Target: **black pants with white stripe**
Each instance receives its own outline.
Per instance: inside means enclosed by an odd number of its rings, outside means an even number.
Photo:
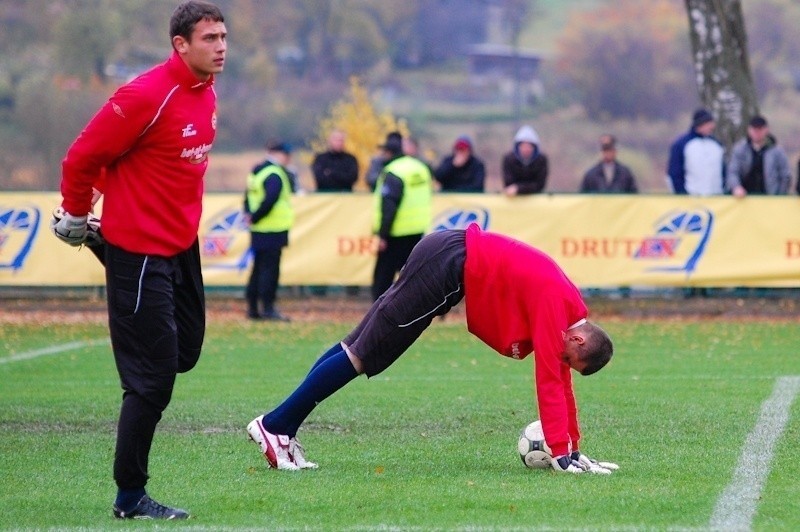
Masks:
[[[132,253],[108,243],[106,247],[106,284],[111,342],[123,392],[123,397],[118,426],[114,466],[114,477],[119,489],[144,488],[148,478],[148,459],[155,428],[171,398],[176,375],[191,370],[198,361],[205,332],[205,302],[198,241],[188,249],[170,258]]]
[[[465,230],[446,230],[427,235],[413,249],[397,280],[372,306],[361,322],[343,341],[350,351],[363,362],[366,375],[371,377],[383,371],[405,352],[431,323],[434,317],[444,315],[464,297],[463,274],[466,257]]]

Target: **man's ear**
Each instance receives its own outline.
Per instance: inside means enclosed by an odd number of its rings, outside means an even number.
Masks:
[[[187,51],[189,44],[187,40],[183,36],[177,35],[173,37],[172,42],[174,49],[179,53],[184,53]]]
[[[581,345],[585,344],[586,340],[585,336],[582,334],[576,333],[574,333],[570,335],[568,339],[571,341],[573,341],[579,345]]]

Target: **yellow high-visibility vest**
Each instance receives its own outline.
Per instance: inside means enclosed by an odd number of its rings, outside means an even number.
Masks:
[[[283,167],[270,162],[255,174],[251,173],[248,178],[247,191],[247,201],[250,212],[255,212],[264,201],[266,194],[264,188],[264,183],[268,176],[275,174],[280,177],[282,184],[281,191],[278,199],[268,214],[250,227],[251,231],[265,233],[287,231],[291,228],[294,218],[294,211],[291,204],[291,185],[288,175]]]
[[[403,196],[398,207],[390,232],[390,236],[404,236],[424,233],[430,225],[432,213],[432,179],[429,167],[415,157],[403,156],[392,161],[384,167],[377,181],[374,196],[374,216],[373,229],[376,233],[380,229],[381,217],[381,191],[387,173],[391,173],[401,179],[403,183]]]

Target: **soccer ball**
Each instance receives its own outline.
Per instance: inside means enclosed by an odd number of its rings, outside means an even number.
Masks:
[[[552,456],[551,450],[546,443],[540,421],[536,420],[525,427],[521,433],[518,442],[518,450],[521,460],[528,468],[539,469],[549,468]]]

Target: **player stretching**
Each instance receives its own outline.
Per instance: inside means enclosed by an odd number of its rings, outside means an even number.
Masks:
[[[593,374],[607,364],[613,353],[612,342],[604,330],[587,320],[587,309],[578,290],[555,262],[541,251],[511,238],[481,230],[474,223],[466,230],[447,230],[428,235],[415,247],[398,279],[385,294],[376,301],[357,327],[320,357],[299,387],[277,408],[253,420],[246,428],[250,436],[259,445],[270,467],[293,470],[318,467],[307,459],[296,437],[298,429],[315,406],[363,372],[370,378],[385,370],[405,352],[430,324],[434,317],[444,315],[465,296],[468,330],[505,357],[521,359],[534,352],[537,401],[546,441],[553,453],[552,467],[558,471],[608,473],[617,466],[606,462],[604,468],[580,452],[580,433],[570,368],[584,375]]]
[[[110,333],[116,365],[124,392],[118,424],[113,473],[118,489],[112,513],[118,518],[157,519],[183,519],[189,513],[157,503],[147,495],[148,461],[155,428],[170,400],[177,374],[189,371],[198,362],[205,330],[205,302],[197,235],[202,206],[203,180],[216,130],[216,96],[213,88],[214,74],[223,71],[226,51],[226,29],[222,13],[215,5],[193,0],[179,5],[170,19],[170,34],[173,52],[170,58],[117,90],[70,147],[63,162],[62,207],[54,217],[52,229],[57,237],[75,247],[96,236],[97,227],[87,228],[95,185],[105,193],[102,224]],[[105,169],[104,185],[97,182]]]

